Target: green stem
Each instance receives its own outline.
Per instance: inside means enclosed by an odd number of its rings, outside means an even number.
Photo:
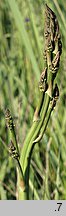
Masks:
[[[23,171],[24,173],[25,171],[28,163],[28,159],[30,151],[31,150],[34,139],[36,139],[37,136],[40,130],[46,115],[46,114],[50,100],[49,96],[47,94],[46,102],[42,115],[41,119],[39,123],[38,122],[34,122],[32,126],[31,131],[30,131],[26,140],[24,144],[24,146],[21,153],[21,157],[20,160]]]
[[[34,118],[36,121],[34,121],[32,126],[27,136],[25,141],[24,146],[21,153],[21,158],[20,159],[22,168],[22,170],[24,165],[24,161],[26,154],[27,150],[29,147],[30,140],[32,139],[33,135],[34,133],[35,135],[35,132],[38,126],[40,120],[37,121],[36,117],[36,115]],[[41,109],[43,102],[44,104],[44,93],[42,92],[41,96],[38,107],[37,112],[37,116],[38,116],[41,110],[40,107]]]
[[[19,200],[27,200],[27,195],[25,182],[23,178],[22,173],[21,174],[20,170],[18,166],[17,173],[17,195],[18,193],[17,198]]]
[[[17,174],[18,181],[17,182],[17,186],[18,196],[18,200],[26,200],[27,198],[27,193],[26,186],[24,178],[23,172],[19,159],[16,159],[18,165]]]
[[[28,169],[28,176],[26,177],[27,179],[28,195],[29,198],[29,187],[28,183],[29,173],[30,163],[31,157],[34,147],[37,141],[38,143],[40,141],[40,137],[41,139],[46,129],[49,119],[51,114],[52,108],[49,108],[49,110],[47,116],[45,120],[44,127],[42,127],[42,132],[38,138],[36,140],[36,138],[38,134],[40,129],[38,125],[38,130],[36,131],[29,144],[29,148],[27,148],[26,154],[26,158],[25,156],[24,160],[23,170],[25,177]]]
[[[38,137],[34,142],[35,143],[39,142],[42,138],[46,129],[48,122],[49,121],[52,110],[52,108],[49,108],[47,115],[45,119],[44,125],[42,127],[40,135]]]
[[[45,92],[40,92],[40,100],[39,100],[37,108],[36,108],[33,120],[33,123],[35,121],[39,121],[40,119],[40,115],[44,101],[45,96]]]
[[[21,165],[23,172],[24,175],[24,169],[23,169],[25,157],[26,155],[27,149],[29,145],[30,140],[32,140],[32,137],[35,132],[36,129],[38,125],[38,121],[34,121],[36,122],[33,122],[33,124],[29,134],[28,135],[25,142],[24,147],[22,150],[22,161]],[[38,107],[37,112],[37,116],[41,115],[40,114],[41,109],[44,101],[44,92],[42,92]],[[22,193],[22,190],[19,189],[20,187],[20,179],[18,174],[18,179],[19,183],[18,186],[19,195],[19,199],[25,199],[25,195],[23,191]],[[26,178],[26,184],[28,187],[28,178]],[[28,196],[28,192],[27,190],[27,194]],[[29,151],[30,153],[30,150]],[[29,157],[29,154],[28,155]],[[28,166],[28,163],[27,164]]]

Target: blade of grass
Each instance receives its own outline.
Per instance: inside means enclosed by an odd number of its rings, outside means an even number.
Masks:
[[[35,188],[35,186],[33,186],[33,184],[31,180],[29,178],[29,185],[32,192],[33,190],[34,194],[36,200],[40,200],[39,196]]]
[[[29,7],[30,21],[31,19],[32,28],[35,39],[38,50],[39,54],[39,56],[43,57],[42,56],[42,48],[40,40],[40,37],[38,29],[36,25],[35,18],[33,11],[34,8],[33,7],[32,3],[28,0],[27,2]],[[43,65],[43,61],[41,57],[41,65]]]
[[[15,20],[16,25],[19,31],[21,36],[22,42],[23,43],[25,47],[30,60],[31,60],[31,61],[33,68],[34,71],[36,76],[37,80],[39,80],[39,74],[40,74],[37,62],[36,63],[36,59],[33,52],[32,47],[30,43],[30,42],[27,31],[26,30],[22,15],[21,15],[17,4],[15,0],[7,0],[11,9],[13,16]]]
[[[64,16],[59,5],[57,0],[53,0],[54,3],[56,7],[61,18],[65,28],[66,28],[66,24]]]

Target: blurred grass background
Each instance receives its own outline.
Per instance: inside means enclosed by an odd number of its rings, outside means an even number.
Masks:
[[[60,95],[57,105],[49,123],[45,134],[42,140],[38,146],[38,143],[34,149],[31,162],[30,181],[30,199],[45,199],[47,196],[47,199],[66,199],[66,0],[45,0],[47,1],[41,0],[16,0],[14,5],[14,0],[2,0],[0,3],[0,199],[16,199],[16,189],[17,179],[16,170],[16,166],[13,160],[9,157],[7,149],[9,145],[10,141],[10,137],[6,126],[4,113],[6,108],[9,108],[13,117],[16,130],[17,138],[20,148],[22,148],[23,143],[27,133],[32,124],[33,116],[35,109],[39,99],[38,90],[38,83],[40,75],[44,67],[43,51],[44,47],[44,18],[45,2],[56,13],[59,23],[62,40],[62,53],[60,67],[56,79],[59,87]],[[49,192],[49,195],[47,195],[47,187]]]

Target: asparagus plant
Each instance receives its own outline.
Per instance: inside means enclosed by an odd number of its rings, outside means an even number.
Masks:
[[[54,12],[49,8],[47,4],[46,3],[45,10],[45,15],[44,34],[44,69],[40,76],[39,87],[39,102],[35,111],[32,125],[26,138],[24,142],[23,149],[22,147],[21,153],[19,153],[19,149],[16,137],[15,130],[12,117],[11,118],[10,112],[8,109],[6,112],[6,118],[8,126],[11,132],[11,143],[10,148],[9,150],[12,157],[17,161],[18,165],[18,169],[17,176],[18,176],[17,181],[18,199],[21,200],[29,199],[29,174],[31,157],[33,150],[34,147],[36,143],[40,142],[46,130],[51,114],[54,109],[56,105],[57,100],[59,96],[59,90],[57,84],[55,81],[56,76],[59,69],[60,58],[62,51],[62,47],[61,38],[59,30],[59,26],[58,21]]]

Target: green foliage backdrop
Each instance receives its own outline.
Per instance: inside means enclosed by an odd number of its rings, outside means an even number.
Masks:
[[[38,83],[40,74],[44,68],[43,50],[44,48],[44,18],[45,2],[56,13],[59,23],[62,41],[62,53],[59,71],[56,78],[60,90],[60,94],[58,102],[54,112],[52,115],[45,134],[42,140],[38,146],[38,143],[34,149],[31,161],[30,184],[30,199],[45,199],[46,188],[49,187],[49,195],[48,199],[66,199],[66,129],[66,66],[66,0],[45,0],[16,0],[16,7],[13,0],[2,0],[0,3],[0,199],[16,199],[16,189],[17,179],[16,170],[16,166],[14,162],[10,157],[8,153],[8,147],[10,143],[10,135],[7,129],[5,119],[5,112],[6,108],[9,108],[13,117],[16,130],[17,138],[20,148],[22,148],[26,135],[28,131],[32,124],[34,111],[37,103],[39,99],[38,90]],[[49,180],[46,187],[46,180],[47,176]],[[48,146],[49,152],[47,149]]]

